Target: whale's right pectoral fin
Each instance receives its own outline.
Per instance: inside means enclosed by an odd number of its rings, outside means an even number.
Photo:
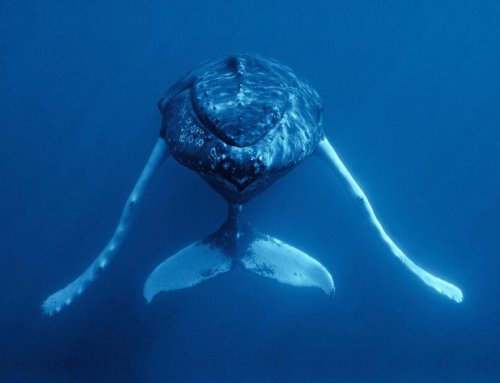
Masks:
[[[245,268],[259,275],[276,280],[281,283],[302,287],[316,287],[322,289],[327,295],[331,295],[334,291],[334,285],[333,278],[325,267],[315,259],[294,247],[268,235],[259,234],[250,245],[246,255],[242,257],[241,262]]]
[[[130,228],[135,214],[137,204],[141,201],[145,189],[156,171],[169,156],[169,151],[164,140],[159,138],[148,160],[125,205],[117,227],[108,243],[102,250],[98,256],[82,274],[65,287],[54,293],[45,300],[42,305],[42,310],[46,315],[51,315],[60,311],[82,293],[97,276],[109,263],[117,253],[123,243]]]
[[[145,284],[143,294],[148,303],[159,293],[182,289],[192,287],[200,283],[232,269],[232,259],[224,254],[223,250],[213,243],[203,240],[194,243],[168,258],[153,271],[148,278]]]

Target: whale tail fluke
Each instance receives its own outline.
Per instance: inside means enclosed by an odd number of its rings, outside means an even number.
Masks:
[[[225,255],[221,249],[203,241],[199,241],[190,245],[167,259],[156,268],[149,276],[145,284],[143,293],[147,303],[151,302],[154,297],[161,292],[165,292],[192,287],[202,282],[224,273],[230,271],[233,267],[231,258]]]
[[[333,294],[335,288],[332,276],[326,268],[318,261],[304,252],[271,236],[259,233],[251,243],[245,255],[241,258],[241,262],[246,269],[262,276],[276,280],[281,283],[301,287],[316,287],[321,289],[328,295]]]
[[[156,268],[149,276],[144,287],[144,296],[148,304],[158,293],[188,288],[227,272],[239,266],[258,275],[273,279],[284,284],[303,287],[318,287],[330,296],[334,290],[333,280],[327,269],[319,262],[310,256],[294,247],[270,236],[255,231],[248,224],[237,230],[230,217],[219,230],[200,241],[193,243],[167,259]]]

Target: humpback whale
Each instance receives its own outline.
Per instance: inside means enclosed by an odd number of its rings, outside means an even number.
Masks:
[[[146,164],[125,204],[117,226],[110,240],[90,266],[71,283],[48,297],[42,304],[42,312],[51,315],[60,311],[82,293],[118,252],[124,241],[147,185],[161,164],[170,157],[197,173],[225,198],[228,204],[228,219],[214,232],[169,257],[152,271],[144,286],[144,297],[148,303],[160,293],[191,287],[238,267],[285,284],[319,288],[330,296],[335,290],[331,273],[316,259],[293,246],[256,230],[240,217],[244,204],[294,167],[312,155],[320,157],[333,172],[342,179],[360,204],[388,251],[425,284],[456,302],[463,301],[463,294],[458,287],[426,271],[410,259],[385,231],[366,195],[355,180],[324,133],[322,122],[323,105],[319,95],[308,82],[296,76],[291,69],[274,60],[253,54],[236,54],[210,60],[200,65],[171,86],[158,103],[162,119],[159,137]]]

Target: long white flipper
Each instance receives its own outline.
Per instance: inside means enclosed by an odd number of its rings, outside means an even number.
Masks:
[[[67,286],[48,297],[42,304],[42,309],[45,314],[51,315],[60,311],[65,305],[69,305],[75,297],[81,294],[90,283],[96,278],[98,274],[111,260],[116,254],[118,250],[121,246],[130,228],[137,204],[140,200],[148,183],[151,179],[155,172],[169,155],[168,149],[164,140],[159,138],[146,164],[125,205],[118,224],[111,238],[99,255],[89,267],[76,279]]]
[[[452,284],[441,279],[427,272],[417,265],[410,259],[405,254],[393,241],[385,231],[375,214],[373,209],[365,194],[359,186],[343,163],[334,149],[325,137],[319,144],[317,154],[331,166],[339,172],[342,177],[346,180],[356,197],[360,199],[365,209],[369,216],[371,222],[377,230],[381,238],[388,246],[393,254],[412,272],[416,275],[426,284],[434,289],[438,292],[459,303],[463,301],[463,295],[460,289]]]

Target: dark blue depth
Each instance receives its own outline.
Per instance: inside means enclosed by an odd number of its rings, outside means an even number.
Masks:
[[[0,292],[0,382],[500,382],[500,239],[500,171],[500,23],[500,5],[495,1],[420,1],[416,2],[320,1],[224,1],[74,2],[6,0],[0,3]],[[72,280],[93,260],[112,233],[124,203],[157,138],[162,120],[156,104],[170,84],[204,59],[235,52],[254,52],[280,60],[312,84],[324,100],[324,131],[367,194],[389,234],[423,268],[458,285],[465,294],[461,305],[437,294],[414,277],[384,248],[362,210],[346,189],[317,158],[308,159],[247,205],[244,215],[257,228],[315,256],[332,274],[337,289],[331,300],[318,289],[294,288],[237,269],[194,288],[161,295],[147,306],[141,293],[148,274],[169,255],[214,231],[226,217],[226,202],[193,172],[169,160],[151,183],[122,251],[86,293],[56,317],[43,316],[39,307],[46,297]]]

